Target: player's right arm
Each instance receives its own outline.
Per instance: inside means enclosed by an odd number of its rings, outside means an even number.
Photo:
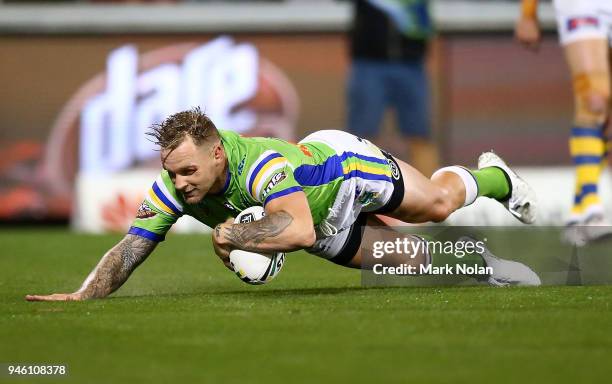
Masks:
[[[138,211],[135,219],[126,236],[105,254],[83,283],[78,291],[71,293],[60,293],[48,295],[26,295],[26,301],[67,301],[82,300],[106,297],[115,291],[125,283],[131,274],[152,252],[160,241],[164,240],[165,235],[170,228],[183,213],[182,201],[176,196],[176,192],[168,174],[164,171],[147,191],[145,198]]]
[[[131,274],[151,253],[155,249],[157,242],[137,235],[127,234],[117,245],[112,248],[104,255],[95,268],[89,275],[78,291],[71,293],[59,293],[48,295],[30,295],[26,296],[26,300],[31,301],[71,301],[82,300],[106,297],[115,291],[125,283]]]
[[[537,13],[538,0],[521,0],[521,12],[520,17],[515,27],[515,38],[526,47],[534,50],[538,48],[541,39],[541,35]]]

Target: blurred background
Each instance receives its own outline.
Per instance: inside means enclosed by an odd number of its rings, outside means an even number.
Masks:
[[[175,112],[200,104],[218,126],[248,135],[274,136],[296,141],[317,129],[355,130],[349,116],[352,95],[351,70],[361,45],[369,53],[379,45],[368,31],[378,29],[357,24],[359,1],[306,0],[248,1],[48,1],[0,0],[0,221],[3,225],[52,223],[90,232],[126,231],[147,188],[160,170],[158,154],[144,135],[150,125]],[[422,62],[427,79],[416,99],[427,101],[419,111],[410,111],[407,115],[425,113],[426,134],[406,135],[400,123],[401,107],[389,107],[373,128],[373,139],[400,158],[421,161],[424,174],[437,163],[475,165],[478,153],[493,148],[520,169],[545,197],[540,224],[561,224],[571,203],[573,175],[566,141],[572,118],[571,80],[555,31],[554,16],[550,2],[543,1],[539,15],[545,32],[539,53],[528,52],[513,40],[513,27],[519,13],[518,1],[431,1],[427,4],[430,17],[415,8],[427,32],[408,53],[400,47],[399,54]],[[504,211],[488,210],[477,204],[450,221],[459,224],[507,224]],[[176,231],[202,230],[200,225],[182,218]],[[601,187],[603,199],[609,204],[610,178],[606,174]],[[359,30],[365,31],[366,41],[356,42]],[[410,146],[422,138],[425,146]]]

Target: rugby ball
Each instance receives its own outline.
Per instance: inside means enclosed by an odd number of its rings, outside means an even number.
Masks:
[[[272,280],[281,270],[285,260],[285,252],[278,252],[271,254],[264,254],[240,250],[232,250],[229,256],[231,266],[238,277],[246,283],[255,285],[264,284]],[[235,218],[234,223],[247,223],[259,220],[265,216],[265,212],[263,208],[259,206],[254,206],[244,210]]]

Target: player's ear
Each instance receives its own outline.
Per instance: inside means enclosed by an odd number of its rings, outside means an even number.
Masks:
[[[218,142],[213,145],[213,156],[215,160],[219,160],[223,159],[224,153],[223,146],[222,148],[221,142]]]

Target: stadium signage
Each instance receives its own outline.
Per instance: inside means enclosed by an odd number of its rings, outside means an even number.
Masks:
[[[261,55],[255,45],[249,42],[236,42],[228,36],[222,36],[204,43],[178,43],[143,53],[134,44],[125,44],[109,52],[104,70],[83,84],[66,103],[54,122],[45,152],[45,171],[61,191],[71,194],[76,173],[115,173],[134,168],[159,168],[158,153],[146,134],[150,126],[177,111],[199,106],[210,116],[219,128],[233,130],[248,136],[272,136],[294,141],[299,105],[297,94],[291,82],[277,66]]]
[[[252,109],[246,108],[236,110],[237,106],[255,96],[258,85],[258,52],[252,44],[235,44],[228,37],[221,37],[211,42],[194,48],[184,56],[181,63],[165,62],[141,73],[138,72],[139,56],[135,46],[127,45],[112,51],[107,59],[106,88],[88,100],[81,113],[80,142],[80,170],[85,172],[98,171],[114,171],[127,168],[136,162],[145,161],[156,156],[154,145],[145,135],[150,126],[177,111],[201,105],[219,127],[244,132],[254,129],[257,117]]]
[[[71,219],[75,228],[96,232],[104,230],[125,230],[137,212],[142,218],[151,215],[143,207],[139,210],[142,193],[150,184],[160,168],[158,151],[146,135],[151,125],[178,111],[199,106],[208,114],[219,128],[232,130],[248,136],[272,136],[294,141],[298,112],[298,97],[292,84],[280,69],[260,54],[254,44],[247,42],[237,42],[225,35],[204,43],[189,43],[175,44],[143,53],[133,44],[126,44],[111,51],[106,58],[105,71],[97,75],[82,86],[65,105],[55,122],[46,151],[46,171],[66,195],[71,195],[76,180],[76,208]],[[183,220],[175,227],[188,231],[194,228],[194,223]],[[145,174],[150,174],[152,178],[140,178]],[[105,191],[101,194],[97,193],[100,188]]]

